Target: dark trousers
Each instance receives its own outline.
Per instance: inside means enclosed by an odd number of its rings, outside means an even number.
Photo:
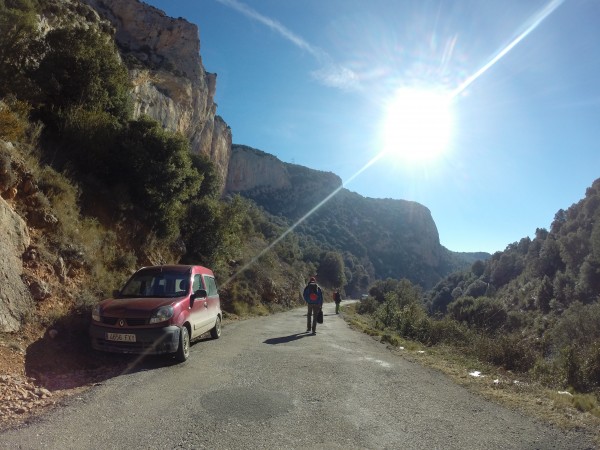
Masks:
[[[317,304],[308,304],[307,313],[307,332],[310,328],[314,332],[316,331],[317,319],[318,312],[321,310],[321,305]],[[312,327],[311,324],[311,314],[313,318],[312,323]]]

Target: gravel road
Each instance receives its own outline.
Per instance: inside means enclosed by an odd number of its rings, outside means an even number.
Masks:
[[[286,448],[353,449],[590,449],[595,447],[583,435],[568,434],[485,400],[456,385],[443,375],[390,353],[383,344],[348,327],[341,317],[334,314],[334,304],[326,304],[324,324],[318,326],[316,337],[305,333],[305,308],[270,316],[227,324],[220,340],[201,340],[192,346],[190,360],[178,366],[162,358],[150,358],[138,364],[133,357],[130,372],[109,380],[28,425],[0,434],[0,448],[21,449],[282,449]]]

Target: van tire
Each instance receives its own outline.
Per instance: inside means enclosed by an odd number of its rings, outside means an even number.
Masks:
[[[187,360],[189,356],[190,352],[190,338],[188,330],[185,325],[180,328],[179,346],[175,355],[176,360],[179,362],[183,362]]]
[[[218,339],[221,335],[221,317],[217,316],[215,324],[215,326],[210,330],[210,334],[213,339]]]

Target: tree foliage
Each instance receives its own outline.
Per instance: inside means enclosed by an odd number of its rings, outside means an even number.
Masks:
[[[125,122],[131,116],[131,104],[128,94],[130,84],[127,70],[119,58],[115,44],[107,35],[91,28],[60,28],[50,31],[46,36],[44,41],[46,52],[32,76],[40,89],[41,94],[39,100],[42,105],[46,121],[58,127],[61,121],[56,115],[72,109],[82,108],[88,111],[102,111],[113,117],[119,122]]]
[[[330,252],[325,252],[320,261],[318,271],[320,281],[326,281],[331,286],[340,288],[346,284],[345,270],[342,255],[337,252],[329,251]]]
[[[114,163],[113,182],[127,184],[134,204],[142,206],[148,220],[153,223],[159,236],[175,236],[179,234],[180,224],[186,212],[187,203],[198,193],[203,178],[192,165],[189,149],[189,143],[183,137],[162,129],[156,121],[145,118],[129,122],[117,147]]]
[[[242,228],[249,205],[237,195],[227,202],[221,202],[214,198],[206,197],[197,197],[191,203],[185,220],[182,226],[182,235],[186,243],[187,251],[182,260],[192,263],[202,263],[208,265],[214,265],[220,260],[228,260],[238,257],[237,252],[241,244],[241,240],[244,233]]]
[[[27,100],[33,87],[28,75],[29,71],[34,67],[42,51],[42,47],[38,30],[36,13],[39,6],[37,0],[0,0],[0,98],[10,94],[18,95],[21,99]]]

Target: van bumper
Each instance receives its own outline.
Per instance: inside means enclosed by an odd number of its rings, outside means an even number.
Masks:
[[[103,326],[100,324],[92,323],[89,330],[91,338],[92,347],[96,350],[115,353],[142,354],[164,354],[177,352],[179,345],[180,328],[174,325],[165,327],[155,328],[116,328]]]

